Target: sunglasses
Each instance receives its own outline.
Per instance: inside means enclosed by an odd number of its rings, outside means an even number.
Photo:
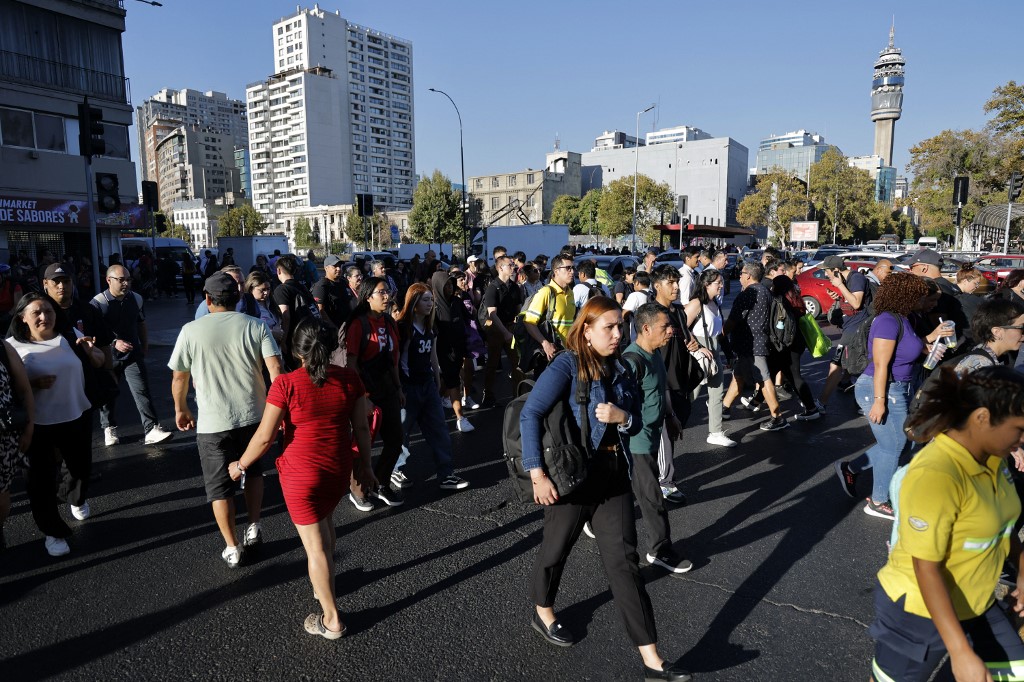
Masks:
[[[1024,325],[1003,325],[999,328],[1006,329],[1024,331]]]
[[[123,284],[126,283],[130,283],[133,279],[130,277],[116,277],[110,276],[112,277],[108,277],[108,280],[116,281]]]

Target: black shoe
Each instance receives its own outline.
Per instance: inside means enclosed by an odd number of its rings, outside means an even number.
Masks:
[[[790,423],[783,417],[780,414],[779,416],[775,416],[761,423],[759,427],[763,431],[778,431],[789,427]]]
[[[553,622],[550,628],[545,626],[539,615],[535,612],[530,625],[549,643],[560,647],[567,647],[572,646],[575,642],[568,630],[561,625],[557,620]]]
[[[837,461],[834,466],[836,474],[839,479],[842,488],[846,495],[852,498],[856,498],[856,474],[850,470],[849,465],[844,461]]]
[[[480,404],[480,408],[484,409],[497,407],[496,399],[491,395],[485,392],[482,397]]]
[[[404,504],[405,500],[404,496],[401,491],[395,490],[388,484],[383,484],[374,492],[370,494],[388,505],[392,507],[400,506]]]
[[[644,665],[645,682],[656,682],[665,680],[675,682],[688,682],[694,678],[690,673],[674,665],[671,665],[665,662],[661,670],[657,670]]]

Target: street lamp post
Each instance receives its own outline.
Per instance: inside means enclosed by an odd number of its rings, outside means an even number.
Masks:
[[[467,220],[468,216],[467,191],[465,179],[464,159],[463,126],[459,110],[453,99],[445,92],[441,90],[429,87],[429,91],[438,93],[443,95],[449,99],[456,111],[459,122],[460,134],[460,162],[461,168],[462,202],[461,206],[464,248],[464,258],[468,258],[469,253]]]
[[[631,238],[631,252],[635,254],[636,250],[636,221],[637,199],[637,184],[638,166],[639,144],[639,119],[641,115],[650,111],[656,106],[652,103],[650,106],[636,114],[635,160],[632,217]]]

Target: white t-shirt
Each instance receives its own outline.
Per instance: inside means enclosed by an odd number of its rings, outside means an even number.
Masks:
[[[647,290],[641,291],[634,291],[629,294],[623,303],[622,308],[624,312],[628,312],[634,314],[639,307],[654,300],[649,295]],[[630,337],[632,341],[636,341],[636,330],[631,318],[629,324]]]
[[[24,364],[30,381],[41,376],[55,376],[56,380],[51,387],[44,389],[32,388],[35,405],[35,423],[41,425],[51,425],[67,423],[79,418],[91,406],[84,389],[84,371],[80,360],[63,336],[59,335],[52,340],[41,342],[20,342],[13,338],[6,339],[18,353]],[[84,335],[75,329],[76,338],[80,338]]]

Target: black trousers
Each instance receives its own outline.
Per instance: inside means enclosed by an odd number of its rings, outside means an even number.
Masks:
[[[371,402],[382,410],[378,432],[383,447],[374,467],[374,473],[380,485],[385,488],[389,487],[391,474],[401,454],[404,437],[404,431],[401,419],[401,404],[397,388],[392,385],[390,377],[386,376],[379,380],[377,390],[369,396]],[[350,489],[363,498],[371,491],[362,489],[352,476]]]
[[[657,451],[652,454],[644,453],[633,453],[633,468],[632,489],[640,509],[650,539],[651,553],[657,556],[671,547],[669,521],[664,498],[661,490],[658,457]]]
[[[37,526],[45,535],[60,538],[70,537],[72,532],[59,513],[58,506],[62,500],[79,507],[87,500],[92,461],[92,409],[87,411],[75,421],[51,425],[36,425],[28,452],[29,466],[27,489],[33,516]],[[62,460],[66,468],[58,487],[58,479]]]
[[[637,647],[656,643],[657,636],[652,605],[639,572],[635,522],[627,463],[622,455],[601,457],[600,452],[585,482],[574,492],[564,497],[556,504],[544,508],[543,539],[535,562],[530,590],[530,598],[537,606],[550,607],[554,605],[566,561],[586,522],[591,522],[613,598],[621,613],[629,636]]]

